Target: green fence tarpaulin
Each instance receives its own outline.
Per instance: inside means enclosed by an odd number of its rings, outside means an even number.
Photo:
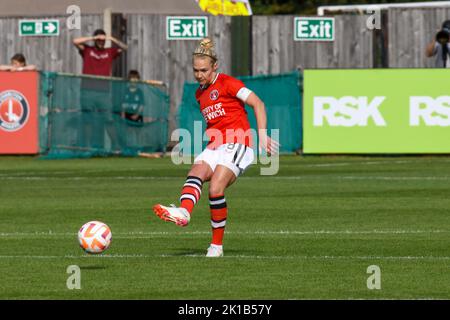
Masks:
[[[48,158],[61,158],[103,156],[112,155],[136,155],[140,152],[165,152],[167,141],[167,129],[169,109],[169,97],[165,91],[143,82],[131,82],[119,79],[112,79],[45,72],[41,72],[40,81],[40,152]]]
[[[302,120],[301,105],[302,97],[301,95],[302,75],[298,72],[275,75],[265,75],[238,77],[238,79],[242,80],[249,89],[255,92],[261,99],[265,103],[267,115],[267,126],[269,134],[271,129],[279,129],[279,137],[281,145],[280,152],[285,153],[297,152],[302,146]],[[195,98],[195,92],[198,87],[198,83],[184,83],[183,96],[178,115],[179,128],[188,130],[193,137],[194,133],[194,121],[202,121],[202,128],[205,129],[206,125],[200,111],[199,106]],[[256,130],[257,129],[255,116],[251,107],[246,106],[247,111],[251,127]],[[190,150],[191,154],[195,153],[193,145],[190,148],[181,142],[183,150],[186,154]],[[207,142],[205,141],[202,146],[205,147]]]

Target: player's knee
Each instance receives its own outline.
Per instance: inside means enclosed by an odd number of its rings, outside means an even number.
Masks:
[[[194,165],[188,174],[188,176],[195,176],[201,179],[203,182],[208,181],[210,180],[212,175],[212,171],[209,166],[205,163],[201,162],[203,163],[198,164],[194,164]]]
[[[212,196],[220,195],[224,194],[225,188],[226,187],[219,184],[211,183],[210,182],[209,191],[209,195]]]

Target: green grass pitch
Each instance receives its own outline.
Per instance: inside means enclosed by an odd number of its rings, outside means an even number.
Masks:
[[[277,176],[261,176],[257,164],[248,170],[226,193],[229,211],[224,246],[225,258],[209,259],[204,257],[211,236],[206,186],[188,227],[182,228],[162,221],[153,214],[151,207],[157,203],[178,203],[179,193],[190,165],[175,166],[169,159],[109,158],[82,160],[43,160],[27,157],[0,157],[0,299],[450,299],[450,157],[315,157],[283,156],[280,160],[280,170]],[[101,220],[111,227],[113,235],[112,245],[104,254],[97,256],[87,255],[79,248],[76,234],[81,225],[90,220]],[[81,270],[81,290],[69,290],[66,285],[69,265],[78,265]],[[370,265],[379,266],[381,273],[381,289],[368,289],[367,282],[371,274],[366,271]]]

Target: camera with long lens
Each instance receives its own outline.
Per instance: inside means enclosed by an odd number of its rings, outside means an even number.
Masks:
[[[436,41],[440,43],[441,44],[445,44],[449,42],[450,38],[450,34],[447,30],[443,29],[436,34]]]
[[[436,35],[436,41],[442,44],[445,44],[449,42],[450,38],[450,20],[447,20],[443,22],[441,29]]]

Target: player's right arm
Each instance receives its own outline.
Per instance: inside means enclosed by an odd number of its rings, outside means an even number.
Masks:
[[[96,37],[90,36],[88,37],[80,37],[76,38],[73,40],[73,44],[81,51],[83,51],[85,48],[85,43],[90,41],[94,41]]]

